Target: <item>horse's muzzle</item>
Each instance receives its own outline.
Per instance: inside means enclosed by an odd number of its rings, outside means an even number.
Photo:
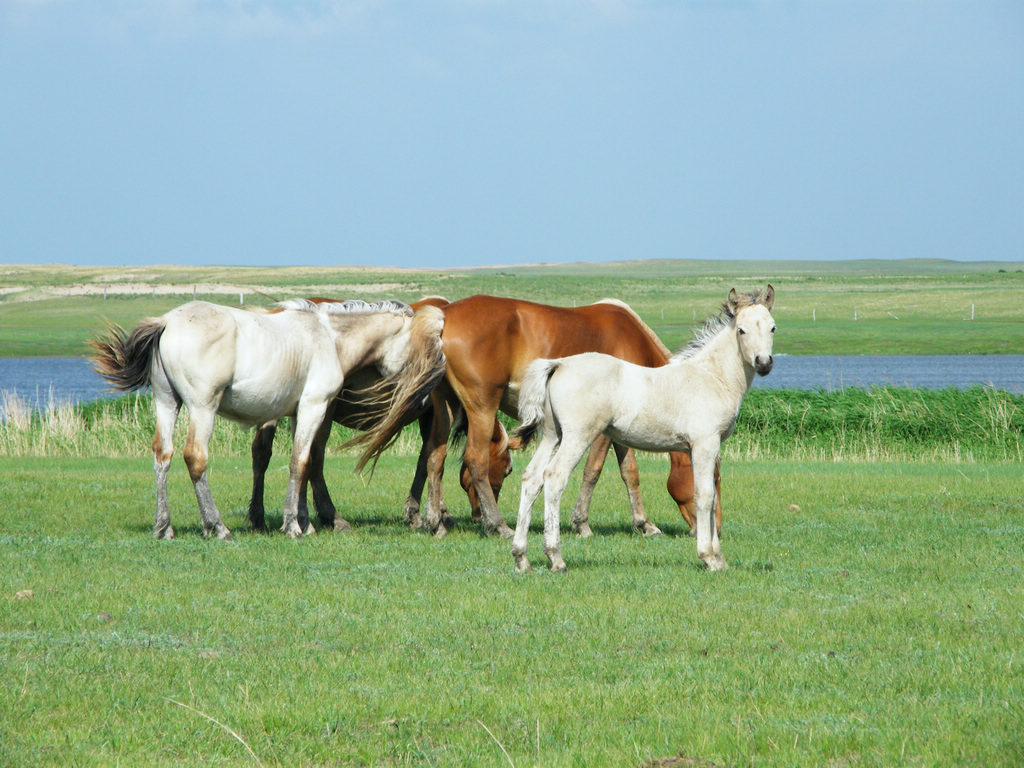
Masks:
[[[773,364],[773,356],[770,355],[766,358],[758,355],[755,359],[755,370],[758,375],[763,376],[767,375],[772,370]]]

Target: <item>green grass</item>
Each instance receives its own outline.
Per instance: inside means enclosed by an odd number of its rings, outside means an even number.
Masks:
[[[407,530],[400,519],[415,450],[411,436],[382,459],[371,483],[352,476],[353,456],[330,454],[327,478],[340,510],[356,527],[347,534],[324,533],[298,542],[246,531],[250,434],[221,422],[212,447],[212,487],[235,542],[203,540],[192,489],[179,456],[169,481],[176,542],[153,541],[152,414],[146,396],[33,414],[15,405],[0,426],[0,765],[281,765],[639,766],[681,755],[676,765],[798,765],[843,766],[1020,765],[1024,760],[1024,666],[1019,641],[1024,612],[1024,507],[1020,494],[1022,398],[989,389],[937,392],[883,388],[835,393],[751,392],[723,464],[726,573],[698,569],[694,544],[663,489],[668,465],[663,457],[640,457],[647,508],[666,536],[647,540],[630,533],[625,495],[613,467],[601,477],[592,512],[593,540],[576,540],[563,528],[567,576],[545,571],[538,509],[529,546],[535,574],[515,576],[507,542],[481,538],[471,521],[450,460],[445,493],[460,525],[442,542]],[[239,283],[279,298],[322,293],[412,299],[435,292],[453,299],[484,292],[568,305],[616,295],[634,306],[670,346],[679,346],[733,285],[745,290],[771,280],[777,289],[778,353],[1024,352],[1023,265],[926,261],[821,263],[654,261],[441,271],[311,269],[10,267],[4,270],[0,291],[0,355],[79,354],[107,318],[126,326],[187,300],[191,283]],[[183,286],[177,296],[68,297],[47,288],[118,281]],[[278,522],[287,478],[286,430],[281,430],[267,488],[268,523]],[[500,503],[511,523],[524,456],[518,456]],[[578,473],[562,505],[567,524]],[[270,300],[252,292],[247,306]]]
[[[688,341],[693,327],[717,310],[731,287],[749,291],[771,281],[778,291],[774,314],[779,325],[776,352],[794,354],[843,354],[1024,353],[1024,320],[1018,308],[1024,286],[1024,264],[927,260],[830,262],[658,260],[597,264],[576,264],[448,270],[409,270],[352,268],[102,267],[11,267],[0,273],[0,355],[10,357],[36,355],[84,355],[87,340],[101,331],[107,319],[129,328],[145,316],[160,314],[192,298],[193,286],[224,284],[245,288],[245,306],[267,306],[271,300],[314,294],[365,299],[392,298],[412,301],[430,293],[454,300],[481,292],[562,305],[583,304],[611,296],[628,302],[672,349]],[[141,295],[68,295],[77,286],[89,286],[100,292],[103,286],[146,286]],[[237,305],[238,293],[202,294],[198,297]],[[175,295],[153,294],[151,287],[175,287]]]
[[[711,574],[697,569],[694,545],[664,492],[665,460],[641,459],[648,510],[667,535],[649,540],[629,534],[624,492],[611,469],[600,480],[593,513],[595,539],[565,541],[566,577],[545,572],[538,524],[530,536],[534,575],[514,576],[507,543],[479,537],[449,472],[447,492],[460,526],[442,542],[408,531],[399,521],[411,458],[387,455],[368,486],[352,477],[349,457],[332,457],[327,479],[355,530],[297,541],[246,533],[243,519],[249,479],[245,460],[214,456],[212,486],[237,540],[227,543],[201,539],[192,491],[180,459],[172,472],[171,505],[179,540],[161,544],[150,537],[154,480],[148,458],[6,458],[0,524],[0,671],[0,763],[7,765],[456,765],[633,766],[675,754],[723,765],[1019,765],[1024,758],[1024,661],[1018,644],[1024,601],[1024,520],[1017,463],[939,464],[732,461],[724,467],[727,573]],[[286,474],[283,458],[274,459],[267,500],[282,498]],[[514,474],[503,498],[507,518],[518,491]]]
[[[919,390],[897,387],[879,387],[867,390],[812,391],[753,389],[741,407],[736,433],[724,446],[727,458],[786,459],[941,461],[957,463],[985,460],[1024,460],[1024,396],[981,386],[965,390]],[[149,451],[155,424],[150,395],[134,395],[77,406],[57,405],[35,413],[23,402],[0,393],[0,414],[9,414],[0,424],[0,456],[145,456]],[[214,455],[228,455],[248,460],[252,433],[221,420],[214,434],[211,450]],[[410,425],[403,434],[397,451],[412,456],[420,447],[418,428]],[[289,451],[287,430],[278,430],[276,451]],[[188,416],[179,417],[177,445],[183,445]],[[335,445],[352,435],[351,431],[335,428]],[[506,426],[512,430],[516,423],[506,418]]]

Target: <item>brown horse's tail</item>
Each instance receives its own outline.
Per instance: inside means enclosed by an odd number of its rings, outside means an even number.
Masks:
[[[125,392],[138,390],[150,385],[150,371],[152,359],[157,350],[157,345],[165,327],[164,318],[149,318],[144,320],[129,333],[118,325],[110,324],[106,336],[91,340],[89,344],[96,350],[91,358],[93,367],[110,384],[112,389]]]
[[[530,443],[544,424],[544,419],[548,396],[548,381],[559,365],[559,360],[537,359],[529,365],[524,375],[518,398],[518,410],[521,422],[513,437],[519,439],[520,445],[524,447]]]
[[[368,418],[363,421],[367,426],[366,430],[341,446],[366,446],[356,465],[356,472],[360,471],[371,461],[375,464],[379,457],[398,437],[404,427],[415,419],[429,403],[429,396],[445,374],[445,359],[440,335],[444,324],[444,314],[438,307],[426,306],[417,311],[411,323],[407,358],[403,368],[398,373],[385,377],[365,392]]]

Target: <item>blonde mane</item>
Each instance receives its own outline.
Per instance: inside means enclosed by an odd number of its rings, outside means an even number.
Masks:
[[[307,299],[290,299],[276,303],[278,307],[285,310],[303,311],[333,315],[357,315],[383,313],[388,313],[409,316],[413,316],[413,310],[405,303],[395,300],[384,300],[370,303],[362,300],[352,300],[321,302],[314,302]]]

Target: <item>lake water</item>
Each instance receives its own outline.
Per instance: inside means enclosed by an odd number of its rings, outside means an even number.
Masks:
[[[833,390],[848,387],[866,388],[875,385],[888,385],[938,389],[950,387],[964,388],[976,385],[989,385],[1017,394],[1024,394],[1024,355],[913,356],[796,356],[776,356],[774,369],[769,376],[756,378],[754,386],[760,388],[826,389]],[[88,361],[81,358],[0,358],[0,391],[13,392],[33,407],[43,410],[49,403],[86,402],[113,395],[106,388],[106,384],[92,369]]]

